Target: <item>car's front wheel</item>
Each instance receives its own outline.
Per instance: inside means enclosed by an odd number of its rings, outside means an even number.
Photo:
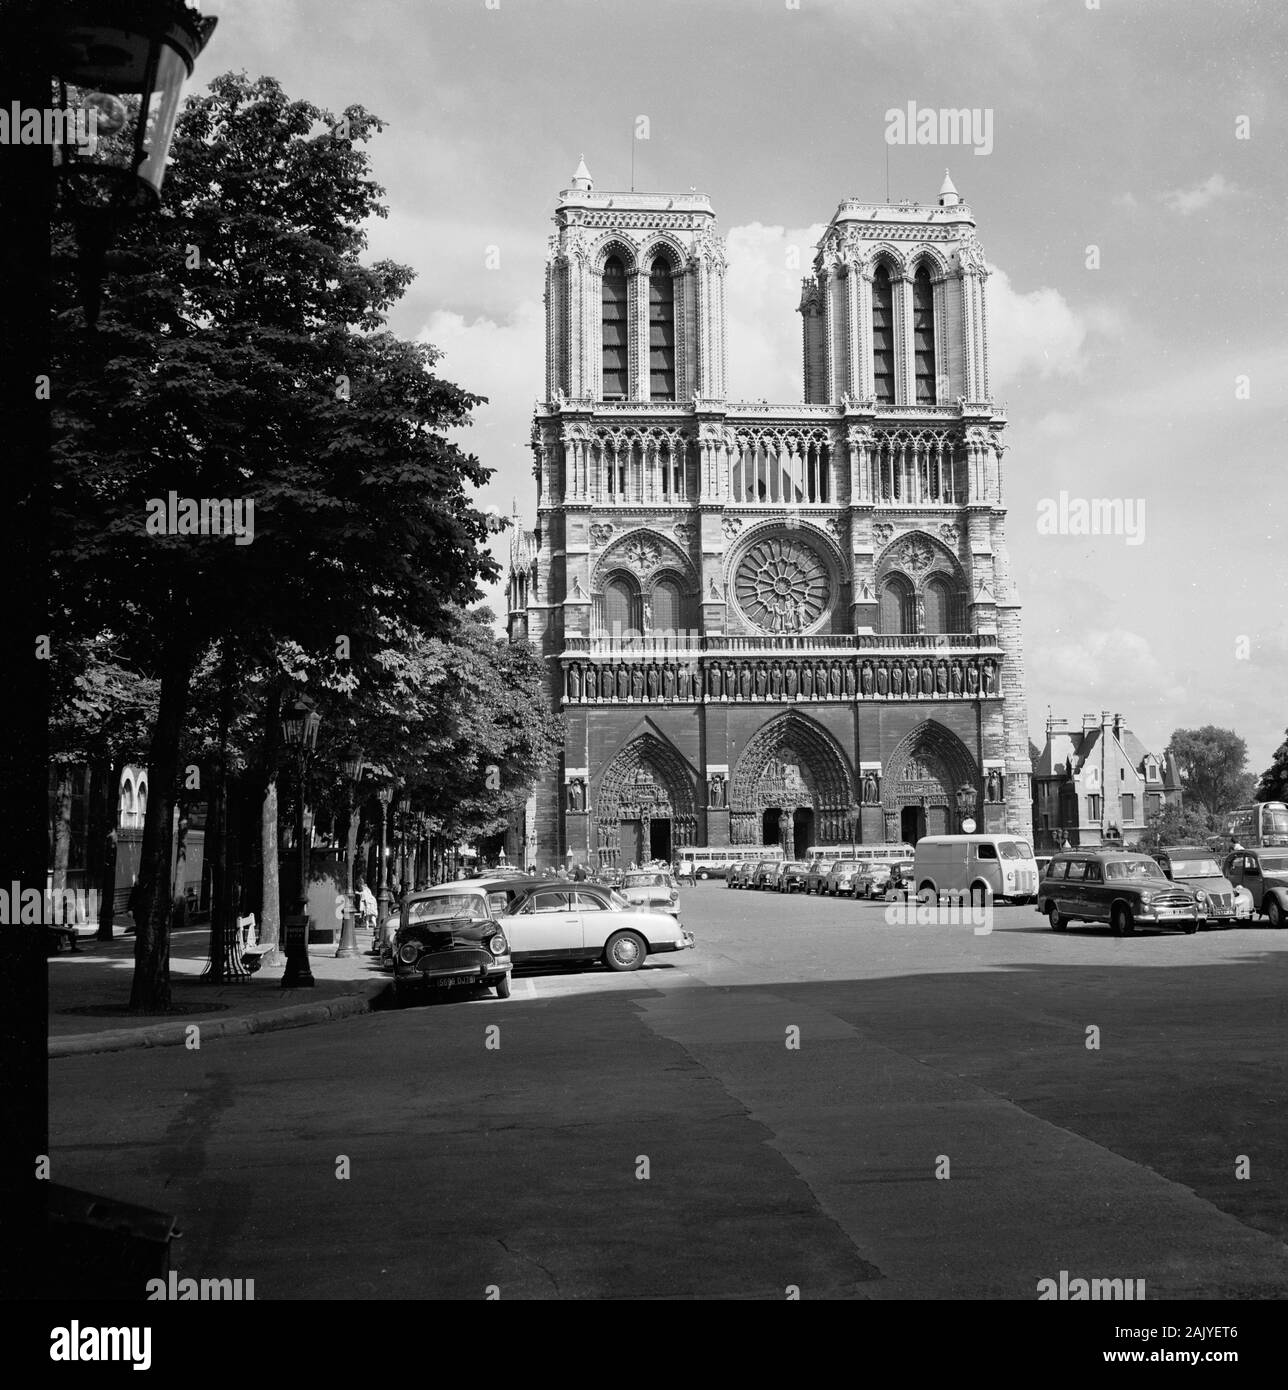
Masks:
[[[496,996],[499,999],[506,999],[510,997],[511,993],[511,980],[510,975],[506,973],[494,981]]]
[[[1286,916],[1283,908],[1276,898],[1267,898],[1265,908],[1268,924],[1272,929],[1283,929],[1286,924]]]
[[[644,940],[637,932],[624,930],[613,934],[606,944],[603,957],[605,965],[611,970],[621,972],[637,970],[642,965],[647,953],[647,947]]]
[[[1125,905],[1119,904],[1113,908],[1111,916],[1111,931],[1116,936],[1128,936],[1134,934],[1135,928],[1133,919],[1130,911]]]
[[[1055,931],[1063,931],[1067,929],[1067,923],[1061,916],[1056,904],[1053,903],[1048,906],[1046,915],[1051,929]]]

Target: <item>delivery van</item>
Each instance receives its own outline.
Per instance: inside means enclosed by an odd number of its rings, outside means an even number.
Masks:
[[[925,836],[916,842],[914,880],[918,896],[932,902],[938,895],[950,895],[975,902],[989,900],[1029,903],[1035,900],[1038,887],[1038,873],[1032,847],[1028,842],[1009,834],[975,834]]]

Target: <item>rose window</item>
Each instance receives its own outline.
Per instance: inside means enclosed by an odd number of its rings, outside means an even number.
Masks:
[[[735,577],[735,592],[740,607],[749,620],[763,631],[771,633],[794,633],[806,631],[820,618],[828,606],[831,587],[827,568],[818,555],[806,544],[796,539],[770,538],[755,543],[739,562]]]

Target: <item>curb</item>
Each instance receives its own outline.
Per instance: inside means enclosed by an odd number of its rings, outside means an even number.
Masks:
[[[184,1045],[189,1027],[198,1026],[202,1042],[216,1038],[247,1035],[323,1023],[371,1012],[375,1002],[389,987],[387,980],[371,983],[366,993],[349,993],[323,1003],[305,1004],[224,1019],[196,1017],[186,1022],[169,1023],[90,1034],[67,1035],[49,1038],[48,1058],[122,1050],[135,1047],[151,1047]]]

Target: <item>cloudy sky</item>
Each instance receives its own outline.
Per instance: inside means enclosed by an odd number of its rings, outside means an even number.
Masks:
[[[335,111],[358,102],[388,122],[371,149],[391,214],[371,227],[371,255],[409,263],[419,274],[391,326],[443,348],[442,374],[488,398],[467,443],[496,474],[483,499],[535,519],[528,439],[533,401],[543,388],[542,283],[554,202],[583,152],[600,190],[630,187],[632,152],[637,189],[707,193],[727,238],[731,397],[801,400],[799,280],[821,230],[842,197],[882,198],[891,197],[934,200],[946,166],[973,213],[993,273],[988,282],[994,390],[1009,411],[1006,493],[1010,549],[1024,607],[1031,736],[1041,745],[1045,717],[1120,710],[1149,747],[1161,750],[1173,728],[1216,723],[1245,737],[1252,771],[1263,770],[1288,725],[1288,308],[1282,230],[1287,183],[1288,7],[1282,0],[629,0],[202,0],[221,20],[197,76],[233,69],[279,77],[288,92]],[[993,148],[886,145],[887,110],[909,104],[991,111]],[[1119,498],[1143,508],[1143,538],[1040,534],[1041,504],[1069,498]],[[648,140],[632,139],[638,116],[648,117]]]

